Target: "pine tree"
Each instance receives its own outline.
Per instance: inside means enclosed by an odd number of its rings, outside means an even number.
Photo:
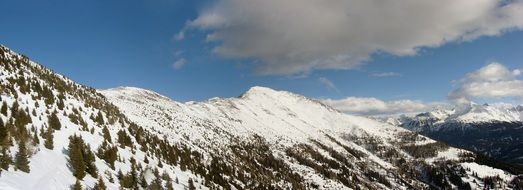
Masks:
[[[107,188],[103,180],[101,179],[103,178],[98,178],[98,180],[96,184],[95,182],[94,189],[95,190],[106,190]]]
[[[54,134],[54,129],[50,127],[47,127],[47,129],[44,135],[45,140],[44,142],[44,146],[49,149],[52,150],[54,147],[54,140],[53,142],[54,137],[53,132]]]
[[[149,186],[148,189],[155,190],[162,190],[163,188],[161,184],[161,180],[157,178],[153,180]]]
[[[79,179],[81,179],[85,176],[85,172],[89,173],[93,177],[97,177],[97,169],[95,163],[95,157],[91,150],[89,146],[84,143],[83,139],[79,136],[74,135],[69,138],[70,142],[69,143],[69,159],[70,165],[73,170],[73,174]]]
[[[38,136],[38,131],[35,130],[34,132],[33,141],[33,145],[36,145],[40,143]]]
[[[7,116],[7,111],[8,107],[7,109],[7,103],[5,102],[3,102],[2,107],[0,109],[0,113],[4,115],[5,116]]]
[[[19,144],[19,148],[15,158],[15,167],[20,170],[24,172],[29,173],[30,171],[29,163],[26,146],[24,141],[21,141]]]
[[[0,156],[0,167],[5,170],[7,170],[8,169],[10,164],[12,164],[12,159],[10,155],[7,151],[7,148],[2,148],[2,154]]]
[[[159,158],[158,167],[163,168],[163,165],[161,159],[160,160]]]
[[[81,185],[79,180],[77,179],[75,184],[71,186],[71,190],[82,190],[83,189],[82,185]]]
[[[18,112],[19,105],[18,101],[15,100],[12,106],[11,107],[11,114],[14,118]]]
[[[95,157],[89,146],[83,143],[81,143],[85,145],[81,147],[83,152],[82,152],[84,159],[84,163],[86,167],[86,172],[87,172],[93,177],[97,177],[97,171],[98,173],[95,163]]]
[[[64,108],[64,103],[62,98],[59,98],[57,104],[57,106],[59,110],[63,110]]]
[[[61,124],[59,119],[56,114],[56,111],[55,111],[49,116],[48,121],[48,126],[49,126],[54,129],[56,130],[60,130],[61,128]]]
[[[143,170],[140,174],[140,186],[144,188],[146,188],[148,185],[144,175]]]
[[[196,186],[195,188],[194,183],[192,179],[193,178],[189,178],[188,185],[188,189],[191,190],[196,190]]]
[[[117,159],[118,155],[117,154],[117,147],[112,147],[109,145],[108,145],[107,141],[104,141],[100,147],[99,147],[97,152],[97,156],[107,162],[112,169],[114,169],[114,164]]]
[[[110,143],[112,142],[110,133],[107,127],[105,125],[102,130],[104,139]]]
[[[174,190],[173,187],[172,180],[168,180],[166,183],[166,189],[169,190]]]
[[[95,117],[95,122],[96,122],[101,126],[102,124],[103,126],[105,122],[104,121],[103,115],[102,115],[101,111],[99,111],[96,118]]]
[[[144,163],[148,164],[149,162],[147,154],[146,156],[145,154]]]
[[[6,126],[5,126],[3,121],[0,116],[0,145],[5,145],[8,137],[8,132]]]
[[[73,175],[78,179],[81,180],[86,174],[85,172],[86,168],[84,160],[82,151],[76,136],[72,137],[70,137],[69,147],[68,152],[69,150],[69,163],[73,171]]]

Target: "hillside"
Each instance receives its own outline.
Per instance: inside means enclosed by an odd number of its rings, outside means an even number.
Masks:
[[[452,147],[393,125],[366,118],[343,114],[318,102],[296,94],[262,87],[253,87],[238,98],[214,98],[207,101],[180,103],[151,91],[136,88],[124,87],[100,91],[78,84],[39,65],[1,45],[0,50],[0,85],[1,89],[0,126],[1,158],[0,189],[67,189],[76,183],[86,189],[103,189],[101,183],[108,189],[342,189],[430,189],[468,188],[477,189],[485,187],[520,188],[522,183],[512,174],[492,167],[470,152]]]

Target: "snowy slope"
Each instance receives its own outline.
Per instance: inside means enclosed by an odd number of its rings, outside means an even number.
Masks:
[[[131,124],[102,96],[92,89],[78,84],[39,65],[18,54],[11,51],[4,46],[0,46],[0,103],[6,103],[8,110],[0,115],[2,122],[1,126],[9,129],[8,140],[12,143],[0,144],[1,149],[7,151],[4,155],[0,150],[0,156],[10,155],[11,158],[15,158],[18,151],[19,143],[24,142],[14,138],[19,132],[28,131],[27,137],[32,137],[36,132],[37,143],[34,138],[25,141],[30,156],[29,173],[17,170],[13,163],[0,170],[0,189],[13,190],[41,189],[39,190],[68,189],[76,180],[68,163],[68,151],[69,137],[73,135],[80,135],[95,153],[104,140],[102,133],[102,126],[106,126],[109,130],[112,141],[111,145],[118,146],[118,159],[113,170],[104,160],[97,157],[95,163],[98,170],[98,177],[87,175],[80,183],[85,188],[92,188],[99,177],[103,180],[108,189],[121,189],[117,177],[118,171],[122,171],[125,175],[130,169],[130,157],[136,159],[137,164],[142,165],[140,172],[146,174],[145,179],[149,185],[155,177],[150,174],[156,168],[161,174],[165,172],[173,179],[178,178],[179,183],[173,183],[173,188],[180,189],[186,187],[190,178],[196,181],[203,181],[189,171],[181,171],[179,167],[156,167],[160,159],[147,152],[135,148],[140,146],[119,146],[117,142],[117,132],[121,130],[126,131]],[[44,148],[44,135],[40,132],[49,129],[48,116],[55,110],[62,127],[54,132],[53,149]],[[13,112],[15,101],[18,106],[18,111],[30,114],[30,122],[23,126],[12,126],[16,121],[21,119],[19,115]],[[97,123],[91,118],[99,112],[105,120],[104,124]],[[85,127],[80,124],[76,124],[69,118],[74,115],[78,117],[85,122]],[[149,155],[148,163],[143,162],[145,154]],[[131,138],[135,143],[137,139]],[[109,182],[112,177],[114,182]],[[121,120],[116,122],[110,120]],[[165,186],[166,181],[162,181]]]
[[[393,171],[399,169],[390,161],[394,159],[381,155],[380,150],[373,150],[369,145],[356,143],[354,139],[379,139],[382,148],[396,151],[407,159],[414,159],[398,147],[400,143],[414,144],[420,146],[437,142],[424,137],[419,136],[412,141],[398,143],[398,138],[409,132],[404,129],[363,117],[347,115],[339,112],[314,100],[298,95],[283,91],[277,91],[263,87],[253,87],[238,98],[214,98],[207,101],[180,103],[147,90],[130,87],[120,87],[112,89],[101,91],[109,100],[123,111],[133,121],[147,128],[169,136],[172,141],[188,143],[209,154],[221,154],[227,151],[229,145],[253,135],[258,135],[266,139],[274,154],[285,160],[304,172],[309,170],[284,154],[285,151],[301,144],[310,144],[315,147],[314,142],[319,142],[341,152],[341,154],[347,154],[340,145],[330,139],[332,137],[344,144],[362,152],[368,156],[369,169],[375,170],[383,174],[387,173],[392,176]],[[431,163],[437,160],[459,160],[459,155],[467,151],[451,148],[444,148],[438,153],[425,159],[425,163]],[[339,181],[319,180],[326,177],[318,173],[308,173],[303,178],[326,189],[345,187]],[[398,183],[390,186],[374,186],[374,188],[398,188],[410,185]],[[423,185],[414,183],[414,186],[424,187]],[[395,176],[387,179],[400,178],[402,176]]]
[[[71,165],[70,136],[79,135],[87,145],[84,151],[95,154],[93,162],[98,171],[96,175],[90,173],[77,181],[85,188],[90,189],[101,179],[109,189],[184,189],[194,187],[200,189],[413,189],[465,187],[481,188],[488,184],[481,182],[493,175],[504,174],[497,184],[507,188],[512,182],[514,175],[479,162],[476,156],[471,152],[451,147],[399,127],[367,118],[343,114],[314,100],[292,93],[261,87],[253,87],[238,98],[214,98],[207,101],[180,103],[152,91],[130,87],[123,87],[101,91],[80,85],[37,64],[5,47],[0,46],[0,117],[1,121],[0,136],[0,189],[67,189],[78,180],[73,174],[75,168]],[[21,145],[27,146],[28,172],[17,160],[23,149]],[[115,149],[114,169],[107,158],[104,146]],[[51,115],[56,115],[61,128],[51,131]],[[482,172],[480,177],[473,174],[470,169]],[[50,138],[54,141],[50,149],[46,144]]]

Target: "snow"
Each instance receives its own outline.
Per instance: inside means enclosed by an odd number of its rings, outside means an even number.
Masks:
[[[467,162],[465,163],[461,163],[462,167],[470,169],[472,173],[473,172],[477,173],[478,177],[480,178],[489,177],[493,177],[498,176],[502,179],[506,181],[509,181],[513,179],[514,175],[512,175],[503,170],[483,165],[480,165],[476,163],[471,162]]]

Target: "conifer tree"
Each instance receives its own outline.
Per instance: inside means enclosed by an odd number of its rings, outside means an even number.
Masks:
[[[12,159],[10,155],[7,151],[7,148],[2,148],[2,154],[0,156],[0,167],[5,170],[7,170],[8,169],[10,164],[12,164]]]
[[[89,173],[92,177],[97,177],[97,169],[94,163],[95,161],[95,157],[91,150],[89,146],[84,143],[83,139],[79,136],[74,135],[69,138],[70,142],[69,143],[69,159],[70,165],[73,170],[73,174],[79,179],[81,179],[85,176],[85,172]]]
[[[57,106],[59,110],[63,110],[64,108],[64,103],[62,98],[59,98],[57,104]]]
[[[143,170],[140,174],[140,185],[142,188],[146,188],[148,185],[146,180],[145,179],[144,173]]]
[[[19,144],[18,152],[16,153],[15,162],[15,167],[20,170],[24,172],[29,173],[30,172],[29,163],[26,146],[24,141],[21,141]]]
[[[151,182],[151,183],[148,188],[152,190],[159,190],[163,189],[162,185],[161,184],[161,180],[157,178],[156,178],[152,181]]]
[[[144,163],[148,164],[149,162],[147,154],[146,156],[145,154]]]
[[[191,190],[196,190],[196,186],[195,188],[194,183],[192,179],[193,178],[189,178],[188,185],[188,189]]]
[[[110,133],[107,127],[108,126],[104,126],[102,130],[104,139],[110,143],[112,142]]]
[[[107,188],[103,180],[101,179],[103,178],[98,178],[98,180],[95,184],[94,186],[94,190],[106,190]]]
[[[163,168],[163,165],[161,159],[160,160],[159,158],[158,167]]]
[[[169,190],[174,190],[173,187],[172,180],[168,180],[166,183],[166,189]]]
[[[11,113],[12,117],[15,117],[16,119],[16,113],[17,115],[19,106],[18,101],[15,100],[11,108]]]
[[[49,116],[48,121],[48,126],[49,126],[54,129],[56,130],[60,130],[61,128],[61,124],[59,119],[56,114],[56,111],[55,111]]]
[[[8,137],[8,132],[6,127],[3,121],[0,116],[0,144],[1,146],[5,145]]]
[[[77,179],[81,180],[86,174],[85,172],[86,168],[81,147],[81,146],[77,145],[80,143],[76,140],[76,136],[74,136],[74,138],[70,137],[69,148],[69,164],[73,171],[73,174]]]
[[[33,141],[33,145],[36,145],[40,143],[38,136],[38,131],[35,130],[34,132]]]
[[[107,141],[104,141],[100,147],[99,147],[97,152],[97,156],[105,161],[109,164],[112,169],[114,169],[114,164],[117,159],[118,155],[117,154],[117,147],[108,145]]]
[[[54,134],[54,129],[50,127],[47,127],[47,129],[44,135],[45,140],[44,141],[44,146],[49,149],[52,150],[54,147],[54,140],[53,142],[54,137],[53,132]]]
[[[7,111],[8,107],[7,109],[7,103],[5,102],[3,102],[2,107],[0,109],[0,113],[4,115],[5,116],[7,116]]]
[[[89,146],[84,144],[82,139],[82,145],[83,143],[82,150],[84,152],[82,152],[84,159],[84,163],[86,167],[86,172],[87,172],[93,177],[97,177],[97,169],[95,163],[95,157]]]
[[[83,189],[82,185],[81,185],[79,180],[77,179],[75,184],[71,186],[71,190],[82,190]]]
[[[103,126],[105,122],[104,121],[103,115],[102,115],[101,111],[99,111],[95,119],[95,123],[96,122],[101,126],[102,124]]]

